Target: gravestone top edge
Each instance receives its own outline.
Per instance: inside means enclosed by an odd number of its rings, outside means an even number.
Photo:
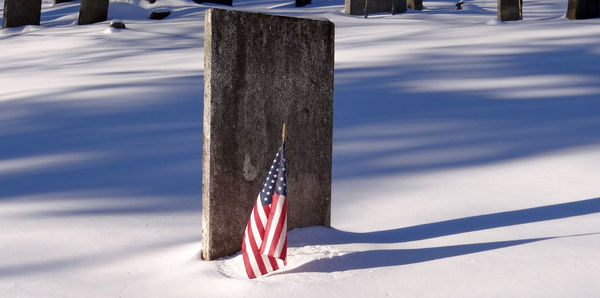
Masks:
[[[330,19],[324,17],[314,16],[290,16],[274,14],[266,12],[250,11],[246,11],[233,9],[212,7],[206,10],[206,19],[208,20],[210,15],[214,13],[228,12],[233,14],[236,13],[241,13],[251,15],[269,16],[277,18],[295,20],[307,20],[311,21],[324,22],[334,24]]]

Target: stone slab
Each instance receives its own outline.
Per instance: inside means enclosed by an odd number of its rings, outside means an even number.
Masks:
[[[301,7],[305,6],[309,4],[311,4],[312,0],[296,0],[295,5],[297,7]]]
[[[497,16],[498,20],[503,21],[515,21],[522,20],[522,10],[523,0],[498,0]]]
[[[41,13],[41,8],[42,0],[5,0],[4,2],[3,19],[2,28],[17,27],[28,25],[40,25]]]
[[[330,226],[334,64],[334,24],[326,20],[313,20],[211,8],[206,13],[205,24],[203,173],[202,206],[202,258],[208,260],[233,254],[240,250],[246,223],[275,154],[281,143],[281,130],[283,121],[287,123],[286,159],[287,163],[288,229],[317,225]]]
[[[423,8],[423,1],[421,0],[407,0],[407,8],[414,10],[416,10],[421,11]]]
[[[212,3],[226,5],[232,6],[233,4],[233,0],[193,0],[194,2],[198,4],[207,3]]]
[[[149,19],[157,20],[161,20],[166,18],[167,17],[171,14],[171,12],[170,10],[162,9],[157,9],[159,10],[152,11],[152,12],[149,17]]]
[[[80,10],[78,22],[79,25],[83,25],[96,23],[105,21],[107,19],[109,4],[109,0],[81,0]]]
[[[567,17],[572,20],[579,19],[585,19],[596,18],[600,17],[600,0],[569,0],[568,4]]]
[[[380,13],[385,12],[392,13],[401,13],[406,12],[407,8],[407,0],[345,0],[345,6],[344,13],[352,15],[363,15],[365,12],[365,4],[367,4],[367,13]],[[392,12],[392,8],[395,10]]]

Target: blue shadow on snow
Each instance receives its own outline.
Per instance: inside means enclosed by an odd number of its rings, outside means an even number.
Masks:
[[[591,214],[600,212],[600,198],[594,198],[585,200],[571,202],[539,207],[474,216],[389,230],[361,233],[349,232],[332,229],[326,229],[308,228],[295,231],[295,238],[302,240],[290,240],[290,246],[360,243],[394,243],[414,241],[495,228],[564,218]]]

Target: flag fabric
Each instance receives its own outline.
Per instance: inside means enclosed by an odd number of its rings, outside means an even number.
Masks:
[[[249,278],[253,279],[283,267],[286,263],[287,249],[287,213],[286,174],[284,149],[285,143],[279,149],[255,203],[246,227],[243,239],[242,248],[243,258],[246,271]]]

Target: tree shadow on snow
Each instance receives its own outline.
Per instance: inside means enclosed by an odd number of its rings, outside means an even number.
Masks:
[[[527,239],[468,244],[427,248],[407,249],[374,250],[354,252],[326,259],[315,260],[304,264],[298,267],[281,273],[320,272],[331,273],[331,272],[371,268],[413,264],[457,256],[498,249],[546,240],[559,238],[594,235],[599,233],[585,234],[554,237],[533,238]]]
[[[318,227],[300,229],[293,231],[288,239],[290,247],[297,247],[307,245],[322,245],[360,243],[397,243],[421,240],[463,233],[495,228],[597,213],[600,212],[600,198],[599,198],[525,209],[482,215],[432,223],[397,229],[363,233],[356,233]],[[446,246],[428,248],[375,250],[352,252],[327,259],[314,260],[291,270],[283,272],[280,274],[303,272],[330,272],[391,266],[411,264],[486,251],[552,239],[591,235],[595,235],[600,233],[590,233],[555,237],[546,237]]]
[[[308,245],[345,244],[352,243],[395,243],[415,241],[463,233],[516,225],[537,222],[591,214],[600,212],[600,197],[584,200],[532,208],[474,216],[389,230],[363,233],[346,232],[334,229],[324,229],[315,227],[300,229],[294,232],[294,239],[290,239],[289,247]]]
[[[489,47],[499,51],[495,54],[465,53],[465,49],[448,46],[438,53],[423,55],[414,61],[404,61],[402,67],[394,66],[350,67],[336,66],[334,114],[333,180],[411,174],[420,172],[497,163],[599,144],[600,119],[598,113],[600,90],[595,83],[598,77],[593,61],[597,61],[598,55],[585,49],[586,40],[573,36],[544,41],[549,43],[564,42],[570,44],[550,47],[531,46],[522,53],[503,54],[500,46]],[[548,61],[555,63],[555,67],[548,67]],[[369,42],[383,42],[375,38]]]

